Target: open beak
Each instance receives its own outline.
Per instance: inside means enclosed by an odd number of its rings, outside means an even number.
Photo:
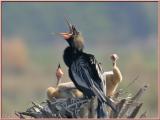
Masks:
[[[60,63],[58,64],[58,68],[61,68]]]
[[[73,35],[70,33],[64,32],[66,33],[59,33],[57,34],[61,36],[66,40],[67,40]]]
[[[65,32],[59,33],[57,34],[61,36],[66,40],[67,40],[73,35],[74,35],[78,34],[78,30],[77,32],[76,28],[74,24],[73,26],[65,16],[65,21],[69,29],[69,32]]]
[[[72,31],[72,26],[67,17],[65,17],[65,21],[69,29],[69,32],[65,32],[59,33],[57,34],[61,36],[66,40],[67,40],[71,37],[73,32]]]

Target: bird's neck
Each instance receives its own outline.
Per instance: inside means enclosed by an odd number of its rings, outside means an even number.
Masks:
[[[80,51],[75,48],[71,47],[67,47],[64,51],[63,58],[66,65],[69,66],[73,63],[72,62],[76,60],[82,53],[82,51]]]
[[[117,67],[116,60],[115,62],[114,60],[113,65],[114,68]]]

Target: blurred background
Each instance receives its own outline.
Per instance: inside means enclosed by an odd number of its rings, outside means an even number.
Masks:
[[[60,63],[65,74],[63,78],[62,82],[70,81],[67,70],[62,58],[63,51],[68,44],[60,37],[55,35],[56,32],[63,32],[68,30],[64,20],[64,16],[69,17],[74,25],[75,23],[85,38],[85,51],[94,54],[99,62],[101,62],[105,71],[112,70],[112,64],[110,58],[110,54],[117,53],[119,56],[118,65],[123,75],[123,82],[119,84],[119,89],[125,89],[128,84],[138,76],[138,78],[126,91],[130,92],[134,95],[138,90],[141,87],[145,84],[149,84],[149,88],[141,100],[144,102],[143,108],[141,109],[140,113],[147,111],[148,117],[157,117],[157,31],[157,12],[158,6],[156,2],[77,2],[3,2],[2,5],[2,117],[15,117],[14,112],[17,111],[24,111],[31,105],[31,101],[35,101],[39,103],[46,99],[46,88],[50,86],[55,86],[56,80],[55,73],[58,63]]]

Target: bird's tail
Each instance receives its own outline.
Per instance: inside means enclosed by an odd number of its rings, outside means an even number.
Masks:
[[[96,96],[97,96],[99,100],[99,104],[100,103],[106,104],[111,107],[114,112],[117,112],[116,109],[115,105],[109,98],[104,95],[104,92],[103,92],[96,88],[94,84],[93,83],[91,88]]]

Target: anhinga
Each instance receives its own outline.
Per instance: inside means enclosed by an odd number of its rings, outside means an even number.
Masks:
[[[62,78],[64,74],[61,68],[60,64],[59,64],[57,69],[56,72],[57,82],[56,86],[58,86],[58,85],[61,81]]]
[[[75,97],[73,98],[78,97],[83,97],[82,91],[81,93],[78,89],[76,89],[74,84],[72,83],[74,82],[60,83],[62,78],[64,74],[63,69],[62,71],[61,67],[59,63],[57,70],[56,71],[57,82],[56,87],[48,87],[46,91],[48,99],[52,100],[53,97],[58,98],[70,98]]]
[[[59,98],[81,98],[83,97],[83,93],[81,92],[77,89],[75,87],[73,83],[74,82],[68,82],[66,83],[61,83],[56,87],[52,87],[52,86],[47,88],[46,92],[47,96],[48,99],[51,100],[54,98],[52,97]]]
[[[107,96],[111,96],[110,97],[114,96],[114,94],[117,88],[119,83],[122,81],[122,75],[120,70],[117,65],[117,59],[119,58],[117,54],[112,54],[110,58],[111,58],[113,64],[113,68],[112,71],[108,71],[103,73],[103,76],[106,83],[106,92]]]
[[[71,79],[77,88],[78,89],[83,93],[85,97],[90,98],[94,97],[92,96],[97,96],[98,100],[98,104],[97,113],[98,118],[102,118],[107,117],[106,104],[108,104],[112,109],[116,111],[115,108],[115,107],[111,100],[105,96],[105,90],[103,80],[103,72],[97,61],[94,56],[94,55],[83,52],[84,42],[84,40],[80,32],[76,29],[75,25],[72,25],[67,21],[70,31],[65,33],[58,33],[68,42],[69,46],[64,50],[63,58],[65,63],[68,67],[69,69],[68,68],[69,75]]]

